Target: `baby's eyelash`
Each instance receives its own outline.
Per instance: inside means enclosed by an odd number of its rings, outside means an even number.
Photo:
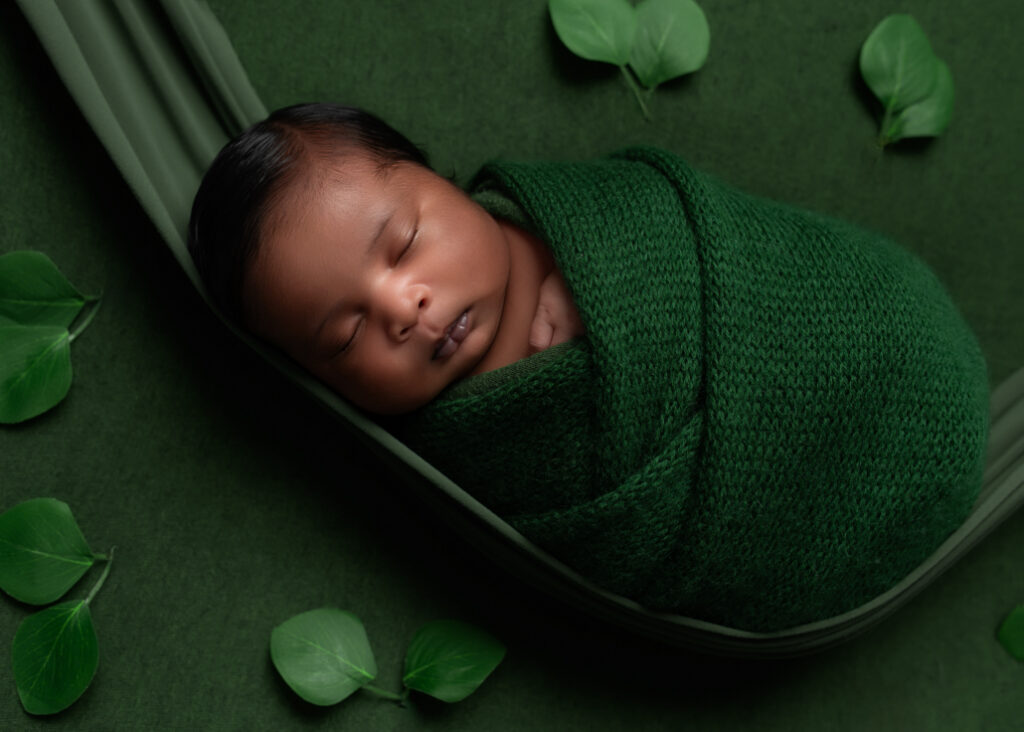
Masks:
[[[401,260],[404,255],[410,250],[416,240],[418,229],[414,229],[412,235],[409,240],[403,248],[396,259],[396,262]]]
[[[349,351],[357,336],[362,326],[362,321],[361,319],[352,333],[352,334],[344,344],[334,353],[334,357],[342,356]]]

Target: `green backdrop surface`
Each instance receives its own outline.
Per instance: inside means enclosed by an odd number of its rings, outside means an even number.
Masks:
[[[523,729],[1024,730],[1024,668],[994,642],[996,624],[1024,595],[1024,514],[1013,517],[937,583],[868,635],[830,652],[780,664],[723,664],[644,647],[566,614],[469,550],[406,494],[395,476],[351,445],[342,428],[233,340],[201,303],[71,101],[17,8],[0,5],[0,253],[25,248],[44,250],[83,291],[104,291],[103,310],[73,348],[75,379],[69,398],[52,412],[19,427],[0,428],[0,509],[44,494],[67,500],[95,551],[118,545],[113,573],[93,605],[102,661],[91,690],[51,726],[73,730],[200,729],[519,730]],[[652,124],[645,122],[616,69],[576,59],[559,45],[542,0],[451,0],[288,3],[211,1],[267,107],[311,100],[341,100],[373,110],[429,150],[436,168],[464,183],[490,157],[582,159],[634,143],[658,143],[741,188],[844,217],[891,235],[932,265],[980,338],[994,385],[1024,363],[1024,215],[1021,211],[1024,113],[1024,5],[1008,0],[837,3],[806,0],[704,0],[713,40],[706,68],[655,93]],[[364,619],[381,671],[380,686],[398,688],[403,649],[420,623],[439,617],[458,617],[485,626],[508,644],[507,659],[476,694],[458,705],[420,702],[408,710],[361,695],[324,711],[299,702],[276,676],[267,653],[270,629],[293,614],[321,605],[340,605]],[[859,46],[876,23],[890,12],[912,12],[954,74],[958,97],[950,130],[936,142],[903,144],[883,154],[875,148],[876,110],[855,69]],[[43,725],[21,711],[7,661],[0,660],[0,729],[34,729]],[[8,658],[14,629],[30,609],[4,597],[0,605],[0,657]],[[83,596],[97,575],[94,569],[71,593]]]

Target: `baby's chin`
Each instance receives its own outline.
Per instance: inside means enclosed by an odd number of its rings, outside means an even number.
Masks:
[[[341,395],[356,406],[369,413],[381,416],[398,416],[413,412],[432,401],[433,396],[415,399],[399,399],[370,396],[364,393],[346,393],[342,392]]]
[[[449,384],[445,383],[434,389],[419,391],[412,393],[402,393],[397,389],[385,389],[369,391],[362,389],[341,389],[337,390],[339,394],[361,409],[372,414],[383,416],[399,416],[413,412],[425,406],[435,399]]]

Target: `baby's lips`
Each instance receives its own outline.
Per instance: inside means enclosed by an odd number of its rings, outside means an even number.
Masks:
[[[455,352],[468,333],[469,329],[468,324],[468,311],[464,311],[446,330],[445,335],[439,343],[434,353],[433,359],[445,358]]]

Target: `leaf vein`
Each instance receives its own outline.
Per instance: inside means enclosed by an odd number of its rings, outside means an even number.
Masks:
[[[480,654],[472,652],[465,653],[437,658],[413,670],[406,674],[406,678],[410,678],[419,674],[431,667],[444,662],[448,662],[466,658],[470,658]]]
[[[38,363],[52,351],[62,344],[65,339],[70,338],[66,330],[62,335],[27,364],[25,369],[15,378],[3,385],[9,390],[13,390],[32,370]]]
[[[51,553],[21,545],[4,538],[0,536],[0,541],[20,550],[43,557],[77,565],[91,567],[93,563],[92,559],[86,560],[77,560],[64,556]]]
[[[39,668],[36,675],[27,691],[32,692],[39,680],[43,676],[43,672],[49,664],[56,648],[69,623],[75,618],[83,606],[83,603],[79,603],[74,609],[69,612],[64,622],[58,631],[43,663]]]
[[[326,648],[319,644],[295,633],[285,630],[286,634],[298,640],[303,643],[319,650],[328,655],[332,656],[347,666],[358,672],[370,680],[376,678],[363,668],[357,666],[338,654],[331,650]]]
[[[0,297],[0,302],[9,303],[54,307],[67,307],[70,305],[78,305],[84,302],[81,298],[36,299],[30,299],[6,297]]]
[[[663,50],[669,34],[676,20],[676,16],[672,16],[666,25],[659,41],[656,47],[658,55],[660,56]]]

